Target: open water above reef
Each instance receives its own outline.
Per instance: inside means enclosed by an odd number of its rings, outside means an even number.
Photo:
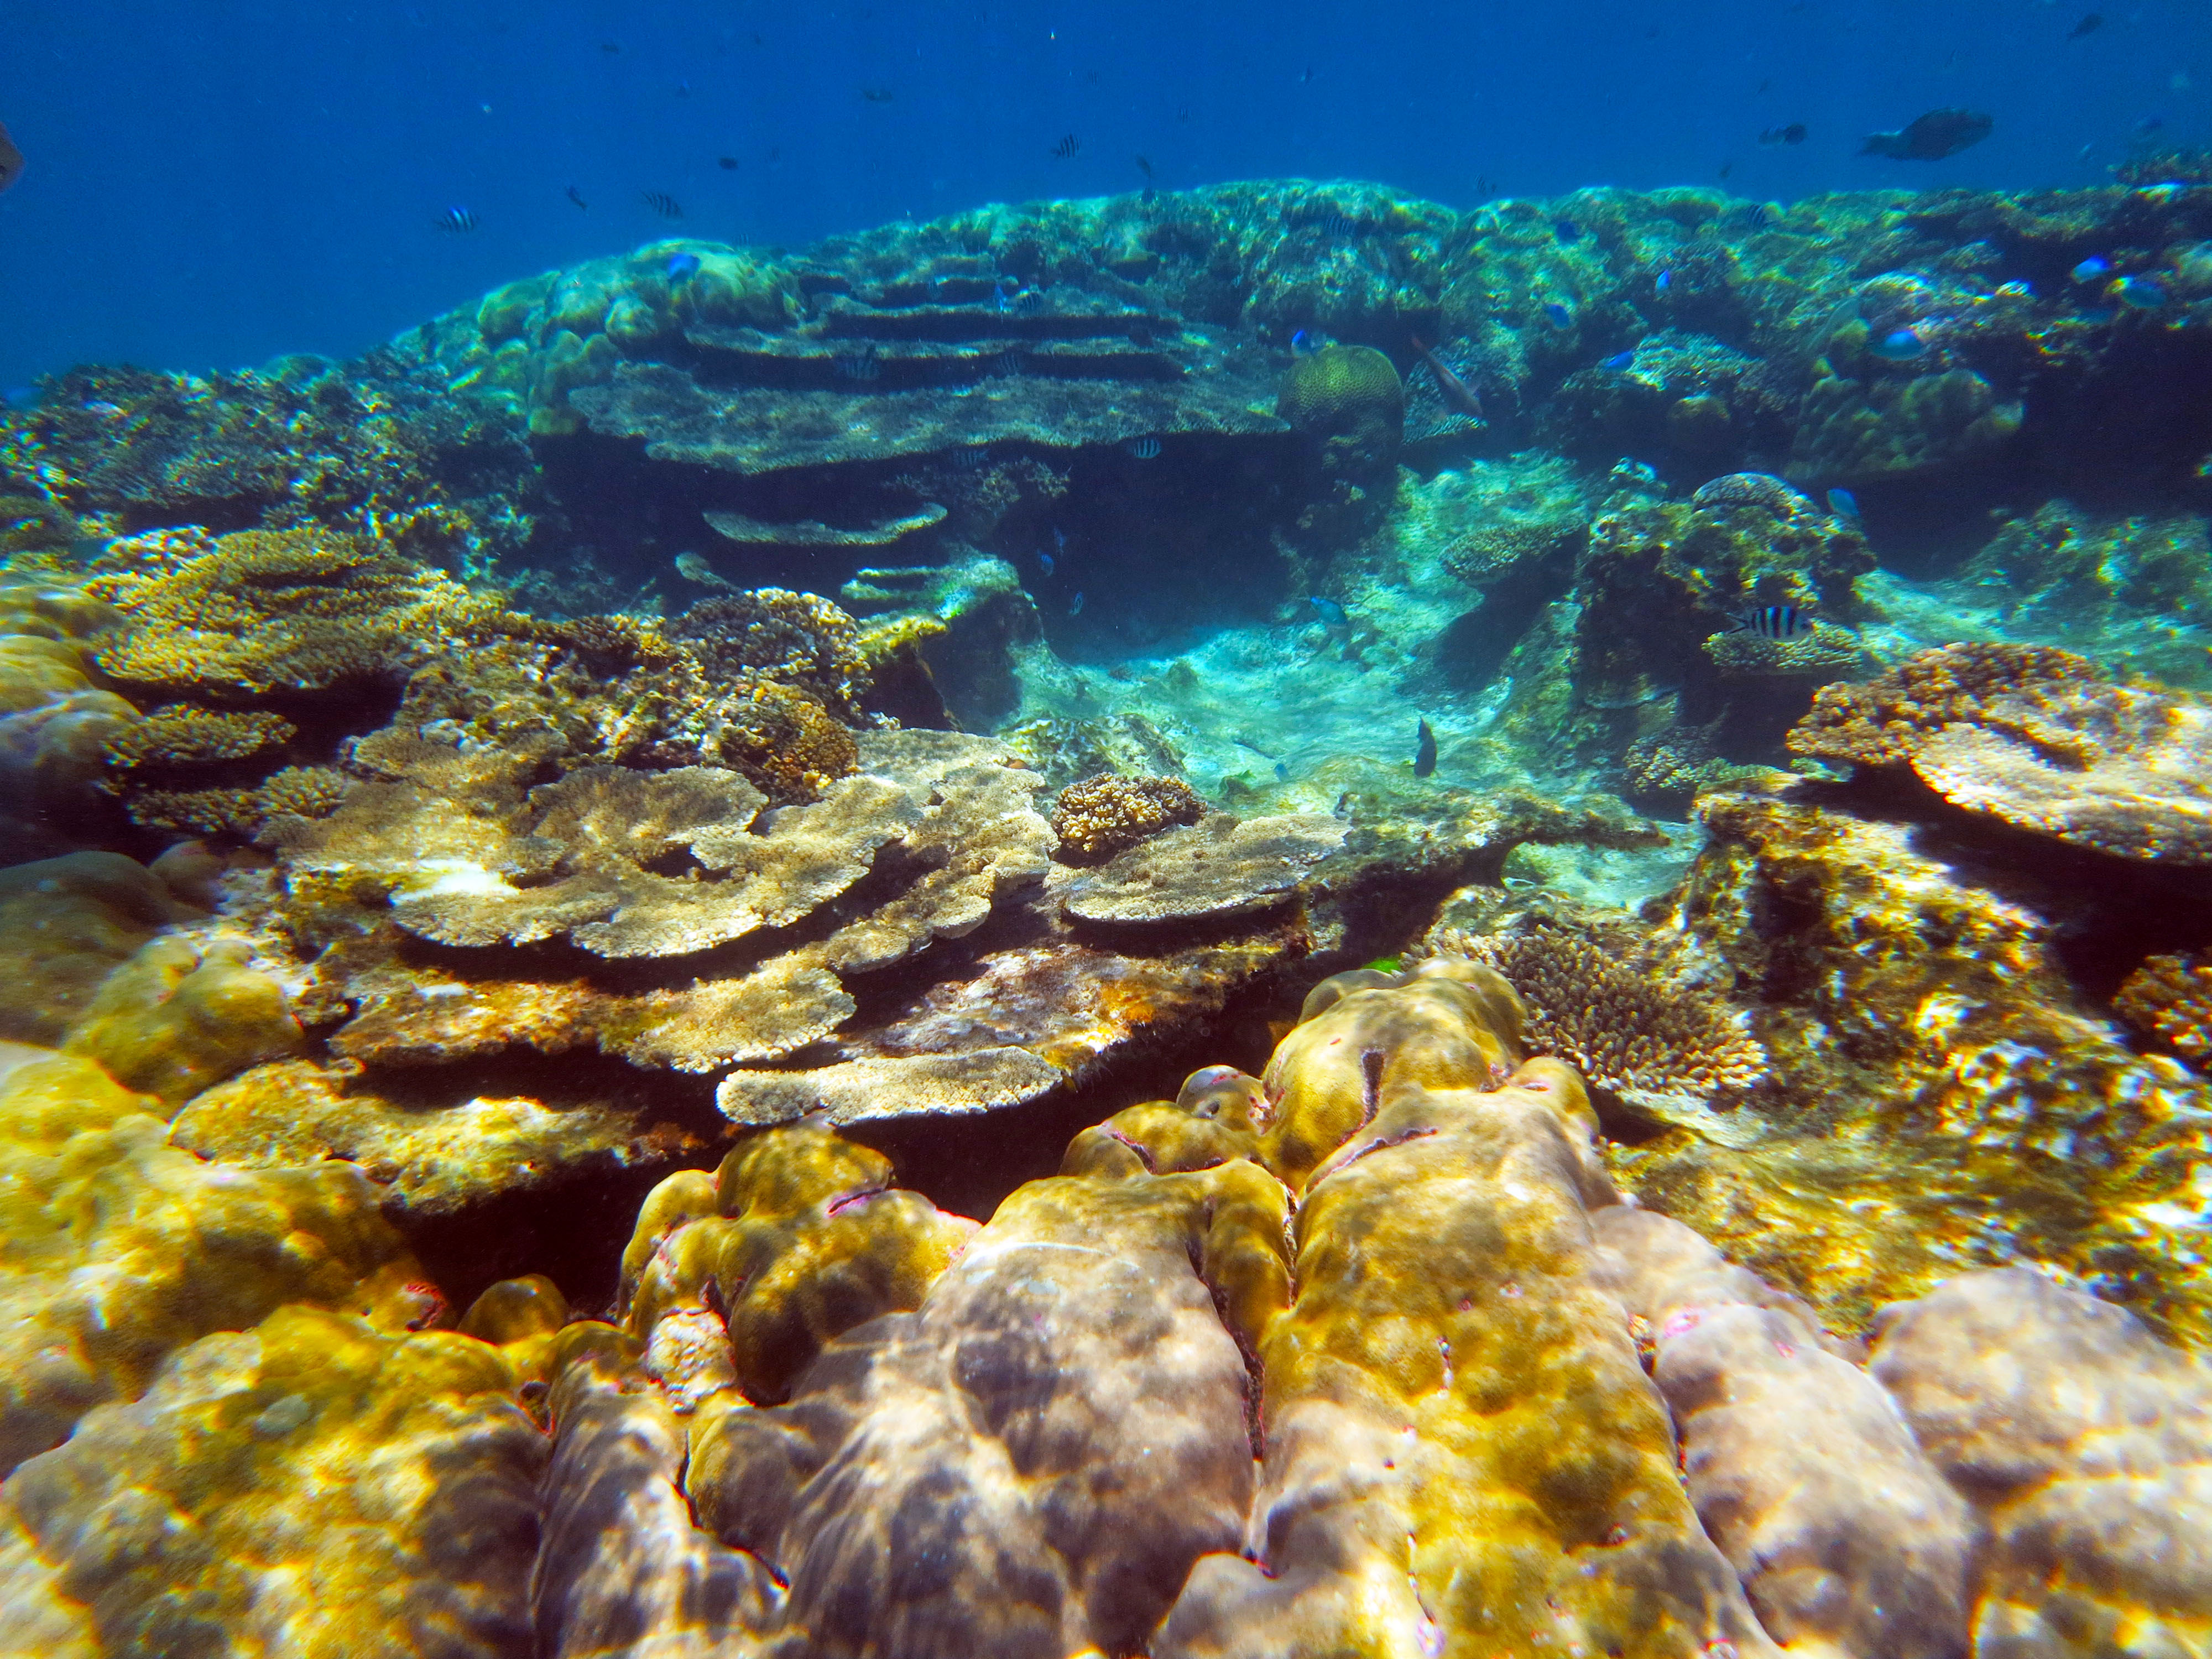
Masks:
[[[0,427],[0,1652],[32,1654],[1527,1655],[2212,1655],[2212,161],[2158,126],[2075,189],[1867,189],[1765,202],[1715,185],[1496,194],[1460,209],[1380,184],[1264,177],[989,205],[772,248],[665,223],[628,252],[514,257],[474,295],[362,354],[205,374],[93,362],[46,377]],[[1893,141],[1980,154],[1970,111]],[[2069,21],[2075,46],[2151,15]]]

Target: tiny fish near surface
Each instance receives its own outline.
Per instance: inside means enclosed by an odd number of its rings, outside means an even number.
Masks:
[[[1081,149],[1081,143],[1077,136],[1071,133],[1062,137],[1052,148],[1050,153],[1055,159],[1065,160],[1073,158]]]
[[[1416,778],[1425,778],[1434,774],[1437,763],[1437,745],[1434,732],[1425,718],[1419,718],[1417,727],[1416,750],[1413,768]]]
[[[650,210],[661,218],[672,220],[684,217],[684,211],[679,203],[666,192],[649,190],[641,192],[641,199]]]
[[[436,228],[447,233],[459,234],[471,232],[477,228],[479,222],[472,211],[465,206],[458,205],[449,206],[434,222]]]

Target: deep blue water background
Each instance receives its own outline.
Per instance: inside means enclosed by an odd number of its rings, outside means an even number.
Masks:
[[[1364,177],[1463,208],[1492,194],[1545,195],[1585,185],[1714,184],[1763,199],[1865,186],[2091,185],[2126,153],[2138,122],[2162,118],[2161,143],[2212,143],[2212,6],[2197,0],[1516,0],[1515,4],[1076,3],[640,5],[512,0],[330,6],[248,0],[44,0],[0,6],[0,110],[30,168],[0,204],[0,389],[82,360],[202,368],[254,363],[289,349],[349,355],[515,276],[669,234],[788,245],[902,216],[930,217],[979,202],[1135,190],[1141,153],[1166,188],[1259,176]],[[1984,144],[1934,165],[1859,158],[1859,137],[1950,102],[1990,111],[1997,128]],[[1799,120],[1811,131],[1802,147],[1760,147],[1759,130]],[[641,202],[647,189],[677,197],[686,218],[665,226]],[[480,228],[456,236],[432,228],[447,205],[470,208]],[[2066,35],[2093,9],[2105,25],[2078,40]],[[1049,154],[1064,134],[1082,143],[1070,161]]]

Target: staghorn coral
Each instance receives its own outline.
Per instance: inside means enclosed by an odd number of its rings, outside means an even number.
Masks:
[[[1127,776],[1107,772],[1067,786],[1054,800],[1049,820],[1067,861],[1102,862],[1169,827],[1197,823],[1207,811],[1200,798],[1180,780],[1164,776]]]
[[[2212,1056],[2212,961],[2201,952],[2150,956],[2128,976],[2114,998],[2114,1010],[2124,1021],[2194,1062],[2202,1062]]]
[[[416,659],[496,615],[498,608],[385,544],[339,532],[306,529],[283,532],[239,532],[155,568],[130,568],[94,578],[88,590],[114,605],[131,626],[96,653],[101,669],[123,684],[233,700],[282,691],[327,693],[363,680],[394,677]]]
[[[1528,1007],[1527,1038],[1534,1052],[1558,1054],[1573,1062],[1591,1085],[1657,1116],[1705,1117],[1715,1103],[1726,1106],[1765,1079],[1768,1070],[1765,1051],[1744,1028],[1741,1018],[1709,994],[1668,983],[1653,974],[1650,963],[1621,959],[1591,939],[1558,924],[1534,921],[1510,933],[1487,936],[1447,931],[1429,942],[1436,952],[1489,964],[1505,976]]]

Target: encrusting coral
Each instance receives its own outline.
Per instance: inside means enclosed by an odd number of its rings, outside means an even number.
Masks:
[[[2189,694],[2111,684],[2087,660],[2048,647],[1955,646],[1922,653],[1865,686],[1826,687],[1788,741],[1795,752],[1881,766],[1904,764],[1946,800],[2017,827],[2124,858],[2175,865],[2212,864],[2212,704]]]
[[[2212,1057],[2212,960],[2202,952],[2150,956],[2126,978],[2114,998],[2115,1012],[2137,1029],[2157,1038],[2189,1060],[2201,1063]]]

